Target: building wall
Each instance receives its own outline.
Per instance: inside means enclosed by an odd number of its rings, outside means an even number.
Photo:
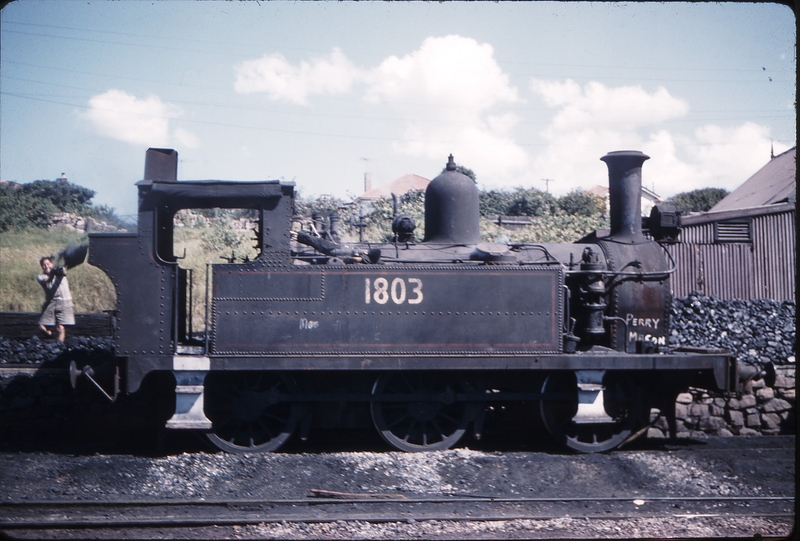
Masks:
[[[796,247],[795,208],[786,211],[756,216],[742,215],[739,219],[727,216],[726,220],[684,225],[679,243],[668,247],[678,267],[672,278],[672,288],[675,296],[685,296],[696,290],[707,296],[714,295],[724,299],[743,299],[747,300],[765,298],[783,301],[795,299],[796,277]],[[715,231],[719,223],[748,222],[751,242],[721,241]]]
[[[796,220],[795,211],[780,214],[757,217],[753,219],[755,271],[755,283],[758,289],[756,293],[758,297],[780,300],[794,300],[796,289]]]

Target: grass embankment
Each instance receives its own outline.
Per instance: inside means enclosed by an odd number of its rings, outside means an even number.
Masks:
[[[42,272],[39,261],[42,256],[56,254],[72,243],[87,243],[87,237],[85,233],[60,229],[47,230],[41,229],[29,229],[22,231],[7,232],[0,234],[0,311],[9,312],[40,312],[44,298],[44,292],[35,277]],[[98,312],[115,307],[115,294],[113,285],[108,277],[99,269],[85,263],[67,271],[75,312],[86,313]]]
[[[44,298],[43,290],[35,279],[41,271],[39,260],[42,256],[56,254],[72,243],[85,243],[89,240],[85,233],[60,229],[30,229],[0,234],[0,312],[39,312]],[[174,254],[182,258],[185,249],[186,258],[179,260],[181,267],[194,269],[193,282],[193,325],[195,330],[202,329],[205,307],[206,263],[220,263],[222,255],[230,256],[230,249],[208,249],[208,243],[202,242],[210,230],[203,228],[176,228],[174,242]],[[95,313],[115,308],[116,295],[112,282],[100,269],[85,263],[68,270],[68,275],[75,311],[79,313]],[[237,257],[241,260],[244,250],[237,250]],[[248,255],[252,258],[256,255],[253,249]],[[248,240],[243,240],[243,245],[253,244]]]

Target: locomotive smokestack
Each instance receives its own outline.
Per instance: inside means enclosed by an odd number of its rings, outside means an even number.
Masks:
[[[634,244],[645,240],[642,231],[641,206],[642,164],[650,157],[639,151],[614,151],[601,158],[608,166],[609,174],[610,220],[611,240],[619,242]]]
[[[153,148],[149,148],[146,152],[144,180],[156,180],[177,181],[178,152],[172,149]]]

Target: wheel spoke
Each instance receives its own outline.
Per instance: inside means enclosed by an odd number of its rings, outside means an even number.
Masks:
[[[293,392],[296,386],[288,375],[261,372],[255,375],[251,373],[231,374],[213,374],[208,377],[205,385],[208,390],[206,405],[206,414],[212,422],[212,431],[206,435],[216,447],[229,452],[258,452],[273,451],[280,447],[291,435],[298,422],[301,409],[299,403],[276,402],[271,404],[267,399],[270,393],[284,394]]]
[[[375,400],[370,404],[374,425],[384,440],[397,449],[407,451],[441,450],[450,448],[460,439],[471,419],[471,410],[464,401],[448,404],[430,399],[430,397],[463,392],[468,386],[461,380],[450,380],[434,374],[423,373],[386,374],[379,376],[373,387],[373,395],[381,398],[397,394],[416,395],[418,399],[402,402]]]
[[[262,413],[261,418],[266,418],[274,420],[281,424],[284,424],[289,421],[290,415],[285,414],[280,416],[276,413],[267,411],[267,412]]]
[[[431,423],[437,434],[439,434],[441,438],[444,438],[445,432],[445,431],[441,429],[439,425],[434,418],[433,420],[432,418]]]
[[[543,398],[540,404],[541,415],[547,429],[555,439],[573,450],[586,453],[607,451],[618,446],[632,433],[643,411],[637,388],[627,375],[607,372],[602,382],[606,388],[604,392],[604,403],[607,415],[612,418],[614,422],[577,424],[572,420],[578,410],[578,391],[575,374],[571,372],[554,372],[548,375],[542,387]],[[574,394],[573,401],[555,400],[547,400],[547,394]]]
[[[388,424],[387,423],[387,428],[392,428],[396,426],[400,423],[408,419],[412,419],[412,423],[411,425],[413,428],[413,420],[410,415],[407,413],[405,414],[394,421]]]
[[[416,422],[412,420],[412,421],[408,427],[403,438],[403,441],[408,442],[410,438],[413,431],[413,429],[416,425],[417,423]]]

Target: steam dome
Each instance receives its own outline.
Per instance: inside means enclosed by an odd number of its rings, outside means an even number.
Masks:
[[[425,235],[424,242],[450,244],[476,244],[480,242],[480,225],[479,196],[477,187],[472,179],[456,170],[456,166],[451,153],[445,171],[430,182],[426,190],[425,207]]]

